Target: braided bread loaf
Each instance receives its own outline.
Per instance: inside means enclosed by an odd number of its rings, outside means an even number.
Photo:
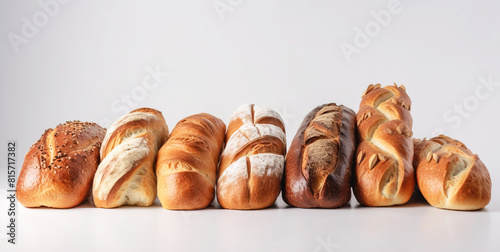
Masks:
[[[412,124],[412,118],[410,114],[411,102],[403,85],[399,87],[395,85],[382,88],[377,84],[368,87],[363,96],[357,116],[358,134],[357,162],[353,187],[355,196],[359,203],[369,206],[387,206],[407,203],[414,191],[415,180],[412,162],[413,155]]]
[[[491,181],[489,173],[487,169],[478,156],[473,154],[463,143],[443,135],[428,140],[424,140],[416,145],[413,163],[416,170],[416,175],[419,188],[422,194],[431,205],[440,208],[458,210],[475,210],[483,208],[489,203],[491,196]]]
[[[94,202],[97,207],[108,208],[118,207],[124,205],[151,206],[156,198],[156,179],[154,171],[155,158],[158,150],[165,142],[168,137],[168,128],[161,112],[148,108],[142,108],[133,111],[116,121],[108,130],[101,147],[101,163],[98,168],[94,178],[93,191],[93,196]]]
[[[314,207],[329,208],[339,207],[348,203],[351,197],[351,189],[350,184],[354,161],[356,145],[355,135],[356,129],[356,115],[354,111],[342,105],[338,106],[333,103],[316,107],[305,118],[292,142],[286,158],[285,174],[282,197],[286,203],[297,207],[310,208]]]
[[[273,204],[278,196],[281,188],[281,183],[284,165],[284,156],[286,152],[286,141],[284,124],[278,113],[266,107],[252,104],[247,104],[238,108],[230,121],[226,135],[226,146],[222,154],[218,172],[217,193],[218,202],[222,207],[230,209],[258,209],[267,207]]]

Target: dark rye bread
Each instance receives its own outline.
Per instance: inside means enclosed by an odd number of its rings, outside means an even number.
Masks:
[[[354,111],[342,105],[332,103],[318,106],[306,116],[291,144],[286,160],[283,191],[282,196],[287,204],[303,208],[333,208],[342,206],[348,203],[351,197],[350,183],[352,170],[354,166],[356,122],[356,115]]]

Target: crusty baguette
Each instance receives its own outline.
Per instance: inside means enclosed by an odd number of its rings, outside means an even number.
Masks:
[[[443,135],[428,140],[424,140],[417,144],[413,161],[414,166],[416,170],[417,183],[421,192],[424,197],[431,205],[439,208],[457,210],[475,210],[483,208],[490,202],[491,194],[491,179],[488,171],[477,155],[474,155],[463,143]]]
[[[316,107],[305,118],[292,142],[286,157],[284,184],[282,196],[286,203],[297,207],[308,208],[318,207],[323,208],[333,208],[342,206],[348,203],[351,197],[351,173],[353,169],[356,146],[356,115],[354,111],[342,105],[338,106],[333,103]]]
[[[168,128],[161,112],[148,108],[142,108],[133,111],[114,122],[107,132],[101,148],[101,159],[102,161],[97,170],[93,186],[93,197],[95,205],[102,208],[112,208],[124,205],[151,206],[156,198],[156,177],[154,171],[155,158],[158,150],[164,143],[168,137]]]
[[[230,121],[226,135],[226,146],[222,154],[218,172],[217,197],[219,204],[223,207],[229,209],[258,209],[271,206],[279,195],[284,165],[284,156],[286,152],[286,140],[284,124],[278,113],[266,107],[252,104],[247,104],[238,108]]]
[[[220,155],[223,147],[226,127],[222,120],[211,115],[203,113],[190,116],[180,121],[172,131],[168,140],[159,151],[157,155],[156,176],[157,174],[158,197],[164,209],[191,210],[204,208],[211,204],[215,196],[216,174],[217,167]]]
[[[358,202],[367,206],[386,206],[402,204],[408,202],[414,190],[415,178],[412,162],[414,147],[412,137],[412,118],[410,112],[411,102],[403,85],[399,87],[395,85],[382,88],[377,84],[368,87],[363,96],[357,116],[358,143],[356,158],[357,156],[353,189]]]
[[[105,133],[105,129],[94,123],[73,121],[58,125],[55,129],[48,129],[36,143],[31,147],[24,160],[17,184],[17,200],[26,207],[38,207],[43,206],[55,208],[70,208],[78,205],[89,197],[95,172],[99,163],[99,149]]]

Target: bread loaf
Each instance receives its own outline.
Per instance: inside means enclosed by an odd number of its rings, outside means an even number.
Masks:
[[[473,154],[463,143],[443,135],[428,140],[424,140],[417,144],[413,161],[414,166],[416,170],[417,183],[422,194],[431,205],[440,208],[456,210],[475,210],[483,208],[490,202],[491,194],[491,181],[489,173],[487,169],[478,156]]]
[[[258,209],[270,206],[274,203],[280,191],[284,164],[284,156],[286,152],[286,140],[284,124],[278,113],[266,107],[252,104],[247,104],[238,108],[230,121],[226,135],[226,146],[222,154],[218,172],[217,197],[219,204],[223,207],[229,209]]]
[[[156,172],[158,185],[158,196],[162,206],[166,209],[175,209],[184,210],[201,209],[206,207],[211,204],[215,196],[216,174],[217,167],[220,155],[223,147],[226,128],[224,122],[220,119],[208,114],[197,114],[188,117],[180,121],[172,131],[168,140],[159,151],[157,155],[157,168]]]
[[[368,206],[386,206],[402,204],[408,202],[414,190],[415,178],[412,162],[414,147],[412,137],[412,118],[410,113],[411,103],[404,86],[387,86],[383,88],[378,85],[370,85],[363,95],[359,111],[357,115],[358,143],[356,157],[357,161],[353,187],[355,196],[359,203]]]
[[[351,173],[353,169],[356,146],[356,115],[354,111],[342,105],[338,106],[333,103],[316,107],[305,118],[292,142],[286,158],[283,193],[282,197],[286,203],[297,207],[308,208],[318,207],[323,208],[333,208],[342,206],[348,203],[351,197]]]
[[[95,172],[99,163],[99,149],[106,130],[94,123],[73,121],[58,125],[55,129],[48,129],[42,136],[30,149],[26,155],[17,183],[17,200],[26,207],[37,207],[44,206],[54,208],[70,208],[78,205],[89,197]]]
[[[113,123],[106,133],[101,149],[100,157],[102,161],[97,170],[93,186],[93,197],[95,205],[102,208],[112,208],[124,205],[151,206],[156,198],[156,177],[154,172],[155,158],[158,150],[164,143],[168,137],[168,128],[161,112],[148,108],[142,108],[133,111]]]

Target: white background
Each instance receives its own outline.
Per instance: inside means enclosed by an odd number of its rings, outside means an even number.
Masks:
[[[5,0],[0,2],[0,97],[1,111],[0,152],[2,157],[1,188],[5,193],[7,140],[15,140],[18,144],[17,173],[22,165],[24,155],[45,129],[70,120],[94,121],[106,126],[132,109],[146,106],[161,110],[171,130],[180,119],[195,113],[208,112],[228,122],[234,109],[246,102],[266,105],[278,111],[285,120],[288,142],[292,139],[304,116],[316,106],[331,102],[347,105],[357,111],[362,93],[370,83],[404,84],[412,100],[413,129],[415,138],[430,137],[439,131],[463,141],[489,168],[493,184],[492,201],[484,210],[473,212],[460,212],[434,209],[419,198],[402,207],[380,208],[360,207],[354,198],[347,207],[331,210],[286,208],[280,196],[274,208],[258,211],[223,211],[215,202],[210,209],[190,212],[166,211],[157,205],[147,208],[95,209],[90,202],[71,210],[27,209],[18,205],[17,245],[6,244],[7,202],[3,194],[0,203],[0,246],[1,250],[108,251],[122,249],[131,251],[148,250],[301,251],[347,251],[366,249],[378,251],[429,250],[498,251],[500,247],[499,155],[498,114],[500,103],[500,3],[496,1],[348,1],[246,1],[242,0],[168,1],[72,1],[47,8],[38,2]],[[341,48],[345,44],[356,46],[355,39],[367,30],[371,36],[358,43],[357,52],[346,57]],[[376,23],[379,13],[391,13],[390,19]],[[156,80],[148,73],[156,72]]]

